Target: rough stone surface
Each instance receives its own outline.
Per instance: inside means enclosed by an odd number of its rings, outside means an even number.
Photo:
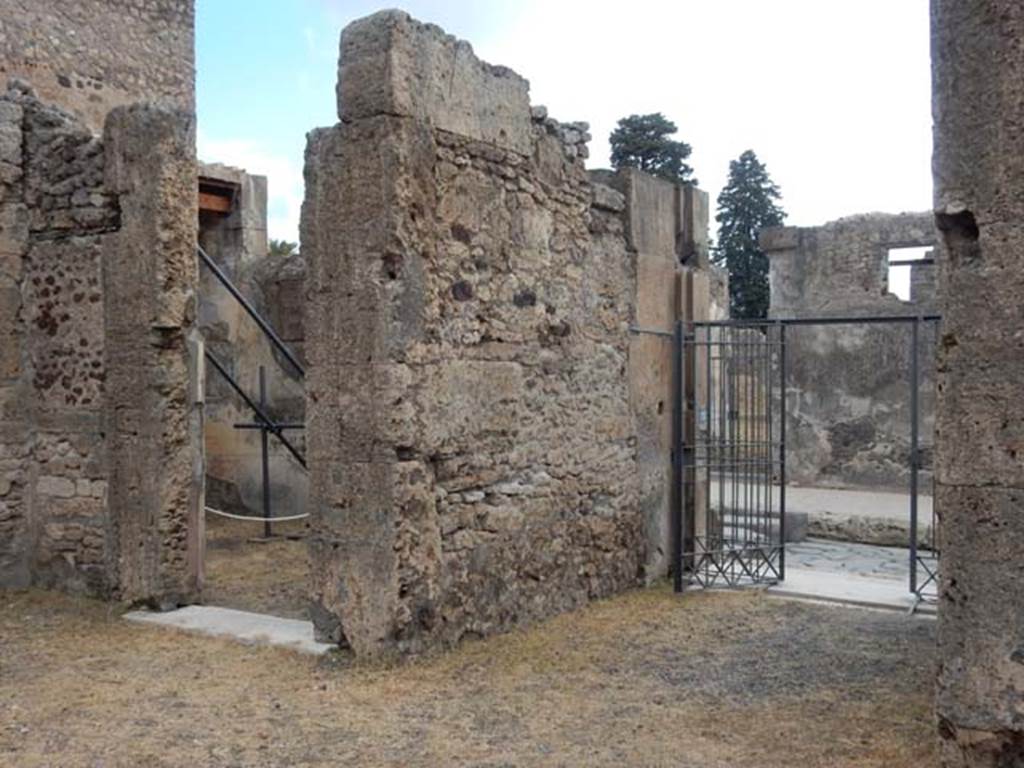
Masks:
[[[944,316],[938,373],[938,416],[937,503],[942,558],[939,621],[940,668],[937,705],[944,766],[984,768],[1024,764],[1024,649],[1021,644],[1024,621],[1024,580],[1020,566],[1024,553],[1024,420],[1021,404],[1024,400],[1024,203],[1020,193],[1024,178],[1024,56],[1024,6],[1013,0],[932,0],[932,19],[935,212],[943,243],[940,280]]]
[[[118,548],[117,568],[119,595],[124,601],[178,604],[196,598],[200,584],[202,529],[202,412],[196,385],[201,344],[195,331],[196,287],[198,283],[195,133],[193,116],[141,105],[114,109],[108,117],[105,131],[107,184],[120,197],[122,228],[111,236],[103,266],[106,291],[105,331],[108,391],[104,410],[110,446],[110,507],[113,536]]]
[[[161,102],[190,111],[194,110],[194,0],[4,0],[0,4],[0,84],[15,76],[31,82],[44,102],[61,105],[82,119],[95,134],[101,131],[106,113],[115,106],[143,100]]]
[[[308,262],[306,344],[310,365],[307,396],[315,624],[320,638],[350,644],[361,655],[411,652],[513,627],[640,583],[647,568],[649,533],[641,505],[629,326],[636,321],[640,255],[627,236],[641,222],[625,179],[590,179],[583,165],[589,133],[585,123],[562,124],[528,105],[525,82],[512,73],[477,62],[466,45],[396,12],[372,16],[348,27],[342,36],[340,125],[309,134],[301,241]],[[651,321],[674,319],[679,213],[676,190],[667,184],[669,207],[649,214],[669,216],[667,246],[647,253],[661,292],[646,299]],[[448,99],[437,86],[448,83],[455,67],[458,94]],[[650,359],[668,358],[662,339]],[[652,458],[669,465],[668,453]]]
[[[796,326],[787,330],[788,391],[788,476],[793,482],[808,485],[907,489],[909,470],[910,416],[910,325]],[[817,228],[783,227],[765,230],[760,241],[770,260],[771,301],[770,318],[930,314],[935,312],[934,266],[914,267],[912,299],[906,303],[888,291],[888,251],[893,248],[934,245],[936,237],[931,214],[872,214],[844,218]],[[937,340],[934,324],[921,326],[919,354],[922,477],[921,489],[930,490],[930,465],[934,411],[934,351]]]
[[[3,155],[3,182],[0,186],[0,291],[5,297],[0,314],[3,353],[0,357],[0,585],[13,586],[41,585],[105,596],[121,595],[122,552],[115,515],[125,511],[112,470],[112,456],[123,449],[110,423],[124,413],[112,400],[113,391],[135,392],[150,362],[117,347],[122,338],[109,335],[111,315],[126,324],[142,320],[148,307],[123,303],[117,286],[133,286],[140,254],[161,254],[161,240],[131,239],[124,271],[112,270],[111,257],[125,230],[139,226],[139,216],[152,220],[151,211],[138,211],[109,176],[108,144],[70,113],[39,101],[29,87],[16,83],[0,96],[0,135],[19,137]],[[172,476],[167,464],[160,461],[137,467],[129,483]],[[146,183],[159,179],[161,146],[147,147]],[[162,387],[187,394],[189,378],[176,379],[171,368],[159,372]],[[173,301],[178,275],[156,284],[159,302]],[[150,432],[173,431],[173,425],[146,420]],[[169,343],[170,338],[139,335],[145,345]],[[190,145],[178,145],[172,151],[187,158]],[[185,211],[190,224],[195,204]],[[146,536],[165,534],[153,527]]]
[[[386,114],[413,118],[433,127],[528,155],[532,146],[532,119],[530,107],[527,81],[508,68],[490,65],[478,59],[469,43],[446,34],[438,27],[416,21],[401,11],[384,11],[348,25],[342,34],[338,86],[338,115],[344,123]]]

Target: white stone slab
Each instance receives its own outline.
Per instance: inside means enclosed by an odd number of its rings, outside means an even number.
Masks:
[[[134,611],[125,614],[125,618],[130,621],[173,628],[189,632],[229,638],[250,644],[276,646],[307,654],[322,655],[336,646],[315,641],[312,622],[289,619],[219,607],[197,605],[166,612]]]
[[[768,589],[768,594],[779,597],[804,599],[908,612],[912,610],[922,615],[936,615],[936,605],[927,601],[920,602],[910,593],[905,583],[890,580],[878,579],[824,571],[787,567],[785,581]]]

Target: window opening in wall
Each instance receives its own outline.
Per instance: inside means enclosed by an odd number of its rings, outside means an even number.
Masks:
[[[933,246],[915,246],[909,247],[889,248],[888,253],[888,274],[887,279],[889,292],[895,295],[902,301],[911,301],[911,273],[915,262],[924,265],[934,263]]]

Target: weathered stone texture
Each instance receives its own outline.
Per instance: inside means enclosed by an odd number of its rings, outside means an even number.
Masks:
[[[0,4],[0,83],[14,76],[32,82],[44,101],[60,105],[78,115],[96,134],[101,130],[105,115],[113,107],[143,100],[166,103],[190,111],[194,110],[194,0],[4,0]]]
[[[943,242],[940,280],[943,314],[938,381],[937,505],[942,556],[939,655],[938,715],[944,765],[984,768],[1024,764],[1024,634],[1024,579],[1020,565],[1024,557],[1024,420],[1020,403],[1024,402],[1024,226],[1024,135],[1019,128],[1024,121],[1024,6],[1013,0],[932,0],[932,19],[935,212]]]
[[[41,103],[27,86],[17,84],[0,96],[0,135],[19,135],[18,150],[5,151],[0,202],[0,290],[7,298],[0,311],[0,332],[3,336],[0,387],[0,584],[16,586],[35,584],[106,596],[122,594],[119,578],[120,548],[112,515],[120,502],[112,495],[111,456],[121,445],[110,426],[113,387],[133,392],[145,378],[142,366],[150,363],[125,354],[108,332],[108,315],[129,323],[147,308],[120,301],[111,283],[140,278],[131,267],[113,276],[110,258],[124,221],[137,224],[154,216],[131,208],[108,177],[107,145],[67,111]],[[172,238],[135,241],[132,264],[141,252],[157,259]],[[188,393],[188,380],[163,371],[166,390]],[[169,467],[161,460],[137,472],[140,476],[157,478]],[[174,299],[173,278],[157,284],[161,302]],[[175,157],[191,158],[189,145],[174,146]],[[146,146],[147,161],[161,156],[160,145]],[[145,178],[157,183],[159,167],[148,165]],[[194,198],[186,211],[186,221],[194,229]],[[174,427],[153,423],[157,431]]]
[[[410,117],[437,128],[527,155],[532,151],[532,130],[527,81],[509,69],[490,65],[477,59],[469,43],[445,34],[439,27],[419,22],[400,12],[384,11],[348,25],[343,33],[337,91],[339,117],[346,122],[383,115]]]
[[[311,544],[317,634],[348,642],[361,654],[404,652],[506,629],[639,583],[644,561],[644,525],[638,506],[635,433],[630,405],[628,327],[633,317],[634,268],[625,248],[621,195],[592,186],[583,165],[584,125],[564,126],[527,107],[525,84],[509,72],[476,62],[466,46],[395,11],[357,22],[342,33],[341,125],[309,135],[301,242],[308,262],[307,349],[310,365],[307,393],[313,524]],[[454,57],[469,91],[449,103],[425,77],[445,50]]]
[[[193,334],[198,266],[195,248],[197,225],[194,117],[146,106],[119,107],[109,114],[105,131],[107,184],[120,197],[122,228],[111,236],[103,267],[106,290],[105,330],[108,384],[105,406],[106,427],[110,435],[110,507],[119,556],[116,565],[120,597],[127,601],[153,600],[174,605],[196,597],[200,584],[203,501],[202,497],[201,408],[196,399],[197,362],[202,344]]]
[[[798,326],[788,329],[787,342],[789,415],[787,472],[793,482],[809,485],[905,489],[908,484],[910,431],[910,324],[888,325]],[[769,317],[786,318],[928,314],[935,313],[934,266],[915,267],[915,289],[908,303],[888,292],[888,251],[893,248],[934,245],[936,237],[931,214],[872,214],[846,218],[815,228],[783,227],[763,231],[760,241],[770,260],[771,302]],[[934,355],[936,336],[933,324],[923,324],[920,331],[919,365],[922,460],[929,472],[934,418]],[[921,489],[930,488],[928,474],[923,475]]]

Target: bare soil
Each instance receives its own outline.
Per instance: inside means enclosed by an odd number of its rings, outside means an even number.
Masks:
[[[130,624],[107,604],[38,592],[0,593],[0,765],[17,767],[230,766],[662,766],[720,768],[923,766],[936,764],[932,718],[934,622],[914,617],[779,601],[757,593],[703,592],[678,598],[662,587],[605,600],[527,630],[467,643],[452,652],[392,665],[356,663],[340,654],[318,659]]]
[[[272,524],[273,539],[263,540],[263,523],[232,520],[209,514],[206,520],[207,532],[206,539],[205,580],[201,600],[206,604],[264,613],[286,618],[308,618],[309,570],[305,520]]]

